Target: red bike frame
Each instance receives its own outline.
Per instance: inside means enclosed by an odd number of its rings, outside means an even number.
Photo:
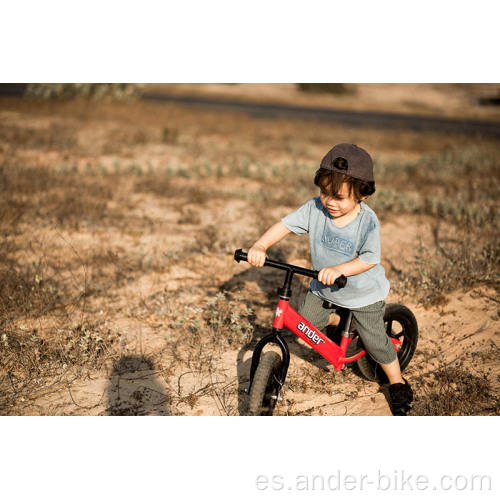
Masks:
[[[275,314],[273,328],[278,331],[282,330],[284,326],[293,332],[319,353],[333,365],[336,370],[341,371],[343,367],[343,364],[351,362],[363,356],[367,352],[363,350],[351,357],[345,357],[348,345],[352,341],[354,337],[343,335],[340,346],[335,343],[309,322],[294,309],[290,305],[288,300],[280,298]],[[401,343],[398,339],[391,338],[396,351],[400,348]]]

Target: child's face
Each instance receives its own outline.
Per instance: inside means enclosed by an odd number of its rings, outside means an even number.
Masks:
[[[333,220],[352,214],[356,208],[359,200],[355,198],[353,193],[349,193],[349,187],[345,182],[334,197],[322,188],[320,192],[320,198],[323,205],[329,213]],[[366,198],[367,197],[363,197],[362,200]]]

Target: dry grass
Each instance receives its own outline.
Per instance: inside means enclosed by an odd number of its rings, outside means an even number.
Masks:
[[[490,346],[480,351],[471,351],[464,354],[460,359],[450,363],[446,361],[440,346],[438,348],[439,362],[437,368],[429,371],[415,378],[415,386],[418,390],[411,414],[436,416],[441,415],[475,415],[500,414],[500,399],[494,389],[495,376],[490,368],[485,368],[484,363],[486,359],[497,359],[500,350],[494,342],[490,340]]]
[[[438,154],[422,156],[418,161],[382,165],[380,183],[384,187],[376,193],[370,203],[383,220],[395,214],[415,214],[427,217],[432,221],[434,240],[428,244],[414,245],[415,257],[413,268],[394,284],[400,293],[412,290],[417,292],[418,299],[427,306],[442,302],[444,296],[454,290],[472,288],[485,283],[498,289],[499,277],[499,261],[500,221],[495,203],[500,195],[500,154],[497,147],[484,144],[452,149]]]
[[[453,367],[447,367],[434,372],[425,378],[416,381],[419,393],[413,405],[411,414],[432,416],[447,415],[456,415],[461,416],[486,414],[491,413],[500,415],[500,401],[495,401],[491,393],[491,383],[486,372],[480,376],[472,374],[467,368]]]
[[[252,337],[253,328],[249,318],[254,312],[238,296],[233,299],[228,298],[226,292],[218,292],[214,298],[208,300],[199,307],[188,306],[173,315],[170,325],[177,333],[177,339],[170,345],[177,353],[175,360],[200,373],[215,370],[217,360],[229,349],[238,349],[249,343]]]

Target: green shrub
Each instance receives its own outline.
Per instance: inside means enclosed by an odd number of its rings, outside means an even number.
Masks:
[[[69,99],[79,97],[97,99],[108,98],[119,101],[127,101],[136,99],[141,95],[142,91],[141,87],[137,84],[129,83],[32,83],[26,89],[25,96],[38,99]]]

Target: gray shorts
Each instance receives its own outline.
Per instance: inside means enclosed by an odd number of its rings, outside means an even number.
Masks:
[[[353,316],[353,329],[357,330],[362,341],[367,351],[375,361],[381,364],[389,364],[396,360],[397,355],[393,345],[386,333],[383,319],[386,306],[385,301],[380,301],[373,304],[359,308],[351,309]],[[320,330],[322,330],[329,324],[330,316],[336,309],[326,309],[323,305],[324,301],[309,290],[303,302],[298,311],[301,315]]]

